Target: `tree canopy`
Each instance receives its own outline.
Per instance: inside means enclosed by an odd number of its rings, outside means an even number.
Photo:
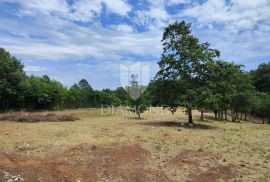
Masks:
[[[174,98],[177,98],[176,101],[170,102],[173,98],[166,95],[167,99],[165,101],[170,109],[175,112],[176,107],[181,106],[186,108],[189,119],[189,123],[193,123],[192,114],[192,109],[197,106],[197,96],[199,92],[207,83],[210,72],[209,71],[209,65],[213,63],[214,59],[219,56],[219,50],[211,49],[209,43],[200,43],[198,38],[194,37],[191,33],[191,24],[186,23],[183,21],[179,23],[176,22],[168,26],[164,31],[162,40],[163,46],[163,52],[161,56],[161,61],[157,64],[159,64],[160,69],[156,77],[157,82],[162,84],[166,84],[170,91],[170,95],[173,95]],[[162,95],[167,93],[162,92]]]
[[[10,55],[10,53],[6,51],[2,48],[0,48],[0,104],[0,110],[8,110],[12,108],[17,109],[22,106],[24,98],[23,91],[24,93],[24,84],[25,74],[23,70],[23,66],[20,61],[15,58],[15,57]]]

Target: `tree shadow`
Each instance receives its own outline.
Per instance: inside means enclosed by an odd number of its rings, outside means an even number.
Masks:
[[[195,124],[191,125],[186,122],[170,121],[151,121],[149,122],[140,122],[140,124],[145,125],[156,127],[173,127],[178,128],[195,129],[217,129],[216,127],[205,124],[197,123],[193,123]]]

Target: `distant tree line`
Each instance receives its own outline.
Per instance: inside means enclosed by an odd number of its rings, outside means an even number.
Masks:
[[[171,23],[164,31],[162,40],[163,50],[159,64],[160,69],[154,79],[149,84],[146,90],[136,99],[132,99],[129,93],[124,88],[120,87],[114,90],[106,89],[99,91],[93,89],[87,80],[83,79],[69,88],[63,86],[60,82],[51,79],[46,75],[41,77],[33,76],[27,76],[23,70],[23,66],[21,62],[2,48],[0,48],[0,112],[12,110],[26,110],[30,111],[39,110],[53,110],[98,107],[102,105],[109,105],[118,106],[122,105],[131,107],[130,111],[134,112],[140,119],[140,114],[147,110],[147,106],[166,106],[173,114],[180,107],[185,107],[189,119],[189,123],[193,124],[192,110],[196,109],[201,112],[201,120],[204,120],[204,113],[209,111],[213,112],[216,120],[230,120],[236,122],[243,120],[247,120],[253,117],[259,117],[264,122],[270,123],[270,62],[261,64],[256,70],[244,71],[243,66],[230,62],[219,59],[220,51],[211,48],[209,43],[200,43],[199,39],[191,34],[191,24],[184,22]],[[128,90],[133,91],[131,87],[140,88],[135,79]]]
[[[72,85],[70,88],[65,87],[58,81],[50,79],[49,76],[45,75],[41,77],[35,76],[27,76],[23,70],[24,67],[22,63],[9,53],[2,48],[0,48],[0,111],[2,112],[12,110],[26,110],[30,111],[41,110],[49,110],[72,109],[80,108],[99,107],[103,105],[112,105],[117,106],[122,105],[126,106],[130,104],[131,98],[124,88],[120,87],[114,90],[109,89],[105,89],[101,91],[95,90],[91,87],[87,80],[83,79],[77,84]]]

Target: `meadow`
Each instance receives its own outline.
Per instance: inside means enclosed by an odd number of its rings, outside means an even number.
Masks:
[[[185,113],[180,109],[173,115],[168,111],[161,108],[152,108],[143,114],[141,120],[135,119],[133,114],[122,109],[115,108],[114,110],[94,109],[70,110],[54,112],[58,114],[75,114],[81,120],[65,122],[43,122],[31,123],[7,121],[0,121],[0,181],[16,180],[33,181],[141,181],[270,181],[270,125],[252,123],[243,121],[239,123],[219,121],[214,121],[212,113],[205,113],[205,121],[199,121],[200,113],[194,110],[194,125],[188,125]]]

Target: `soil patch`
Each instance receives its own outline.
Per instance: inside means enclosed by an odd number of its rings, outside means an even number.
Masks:
[[[236,174],[235,168],[231,165],[227,164],[224,163],[221,158],[217,157],[213,154],[210,152],[199,151],[189,150],[184,150],[184,151],[180,153],[168,163],[175,166],[176,167],[182,167],[185,165],[190,167],[190,173],[188,177],[191,181],[198,182],[202,182],[217,181],[222,179],[224,181],[228,181],[232,179]]]
[[[61,154],[49,158],[35,159],[31,159],[29,160],[20,158],[19,156],[3,155],[0,154],[0,169],[16,175],[20,175],[25,181],[44,181],[48,182],[53,181],[121,181],[170,181],[162,170],[153,169],[149,166],[147,161],[150,157],[149,152],[142,148],[138,144],[132,145],[125,145],[121,146],[116,144],[112,145],[98,146],[80,145],[70,149]],[[0,179],[4,178],[3,175]]]

